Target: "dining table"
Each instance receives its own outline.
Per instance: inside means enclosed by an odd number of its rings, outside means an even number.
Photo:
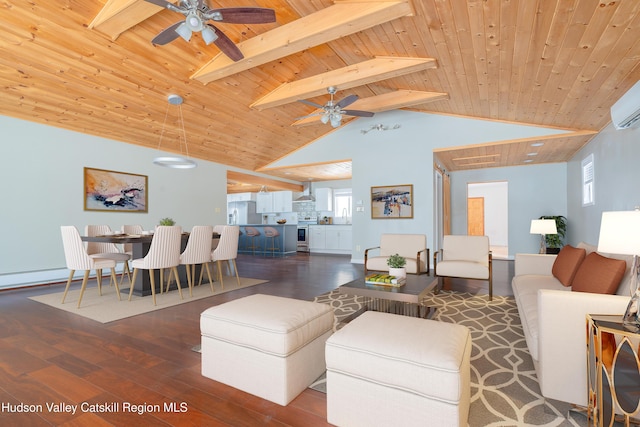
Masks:
[[[121,233],[115,233],[110,235],[86,236],[81,236],[81,240],[87,242],[102,242],[118,244],[131,244],[132,252],[132,260],[137,259],[144,258],[148,252],[153,238],[153,234],[132,235]],[[139,296],[144,296],[151,295],[151,282],[149,274],[144,270],[137,275],[136,280],[132,285],[134,287],[133,294]],[[182,288],[187,288],[188,284],[186,270],[186,266],[178,265],[178,273]],[[181,239],[181,253],[185,249],[190,233],[183,231]],[[156,269],[155,273],[156,293],[161,291],[160,271]],[[194,277],[200,277],[200,271],[203,266],[199,264],[196,268]],[[214,232],[213,237],[214,241],[220,238],[220,234]],[[121,293],[129,294],[129,289],[127,286],[125,289],[121,289]],[[167,281],[169,275],[167,272],[163,277]]]

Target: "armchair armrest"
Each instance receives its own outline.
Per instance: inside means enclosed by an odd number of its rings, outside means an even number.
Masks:
[[[429,251],[428,247],[417,252],[416,258],[417,260],[417,270],[416,274],[421,274],[420,267],[421,253],[425,252],[426,254],[426,273],[429,273],[430,269],[430,258],[429,260],[430,254],[430,249]]]
[[[365,249],[364,254],[364,273],[366,277],[368,271],[367,268],[367,262],[369,251],[377,249],[380,249],[380,246],[375,246],[377,247],[373,247]]]
[[[539,348],[538,373],[542,395],[546,397],[587,407],[586,356],[586,314],[623,314],[630,298],[622,296],[558,290],[540,289],[538,293],[538,323],[539,329],[538,342]]]
[[[538,275],[552,275],[552,268],[556,258],[556,255],[539,254],[527,254],[517,253],[515,256],[515,275],[537,274]]]

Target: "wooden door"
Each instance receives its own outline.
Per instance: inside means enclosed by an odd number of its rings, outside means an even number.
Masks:
[[[468,201],[467,206],[467,234],[471,236],[484,236],[484,197],[471,197],[466,200]]]

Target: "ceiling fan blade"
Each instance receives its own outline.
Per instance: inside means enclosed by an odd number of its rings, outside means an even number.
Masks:
[[[275,11],[273,9],[254,7],[236,7],[234,8],[224,8],[212,9],[205,15],[211,19],[228,23],[246,24],[255,23],[270,23],[276,21]],[[221,19],[218,19],[212,16],[217,12],[221,15]]]
[[[356,110],[342,110],[342,113],[346,115],[364,117],[370,117],[374,116],[374,113],[372,112]]]
[[[358,100],[358,96],[356,95],[350,95],[339,101],[336,105],[341,108],[343,108],[353,103]]]
[[[317,112],[307,115],[295,118],[295,120],[300,120],[312,117],[319,116],[323,114],[323,112]]]
[[[214,30],[218,37],[213,43],[227,56],[234,61],[238,61],[244,58],[243,54],[233,41],[220,30],[215,26],[210,24],[206,24]]]
[[[324,106],[313,102],[312,101],[304,100],[297,100],[300,102],[317,108],[324,109]]]
[[[175,30],[184,22],[180,21],[163,30],[151,41],[155,45],[164,45],[174,40],[180,36]]]

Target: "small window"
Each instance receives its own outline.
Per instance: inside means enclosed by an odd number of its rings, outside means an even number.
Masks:
[[[339,219],[344,220],[339,222],[351,223],[352,213],[352,189],[335,189],[333,193],[334,197],[334,219]]]
[[[592,153],[582,161],[582,181],[583,187],[582,196],[582,206],[589,206],[595,204],[594,191],[594,157]]]

